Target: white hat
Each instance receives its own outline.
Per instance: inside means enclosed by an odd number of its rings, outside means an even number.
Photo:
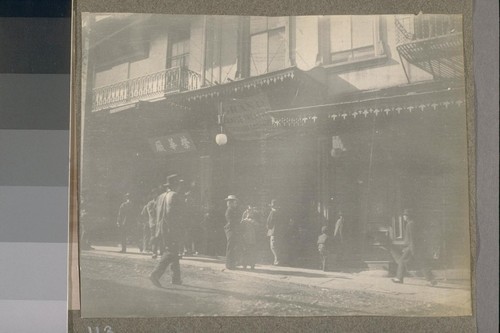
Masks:
[[[239,199],[234,195],[230,195],[225,199],[223,200],[228,201],[233,200],[237,201]]]

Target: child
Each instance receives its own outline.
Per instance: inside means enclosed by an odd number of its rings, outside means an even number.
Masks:
[[[321,234],[318,238],[317,244],[321,260],[321,267],[323,271],[326,271],[327,267],[327,261],[328,257],[329,249],[328,250],[329,237],[327,234],[328,230],[327,226],[323,226],[321,230]]]

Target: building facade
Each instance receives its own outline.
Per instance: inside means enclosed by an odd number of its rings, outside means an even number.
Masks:
[[[257,207],[266,215],[271,198],[279,198],[293,217],[301,238],[302,256],[313,255],[315,240],[322,225],[334,225],[340,210],[344,214],[347,256],[353,260],[374,262],[387,260],[386,242],[402,243],[405,228],[401,213],[406,207],[415,212],[415,218],[425,224],[427,246],[433,257],[444,265],[469,265],[469,210],[464,78],[461,15],[417,15],[271,17],[121,15],[89,15],[86,20],[84,57],[86,96],[83,108],[82,190],[96,201],[94,212],[106,223],[112,222],[121,194],[134,191],[139,197],[163,182],[167,174],[177,172],[194,185],[200,208],[223,211],[224,197],[235,193],[243,202]],[[223,133],[228,142],[219,146],[214,139]]]

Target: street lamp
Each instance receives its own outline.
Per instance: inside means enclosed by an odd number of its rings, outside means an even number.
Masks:
[[[227,137],[227,135],[223,133],[223,124],[224,116],[222,106],[222,101],[219,101],[219,105],[218,124],[220,127],[220,133],[216,135],[215,140],[217,144],[217,145],[222,146],[226,144],[228,140]]]
[[[226,144],[227,142],[227,138],[226,134],[222,133],[220,133],[216,135],[215,140],[217,144],[217,145],[222,146]]]

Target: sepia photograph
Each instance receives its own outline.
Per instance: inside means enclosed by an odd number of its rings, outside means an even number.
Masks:
[[[79,149],[78,218],[81,317],[293,316],[390,316],[427,317],[472,315],[469,178],[462,15],[429,14],[306,16],[231,16],[104,13],[82,13],[81,39],[81,101],[78,112]]]

